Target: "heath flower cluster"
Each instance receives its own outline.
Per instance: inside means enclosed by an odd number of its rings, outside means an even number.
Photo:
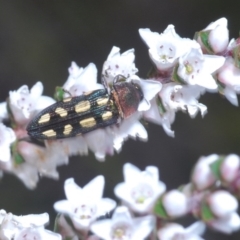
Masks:
[[[105,160],[106,155],[112,155],[121,151],[124,142],[129,138],[147,140],[148,134],[143,122],[151,122],[162,126],[168,136],[175,136],[171,126],[175,119],[177,111],[187,112],[192,119],[199,113],[203,117],[207,112],[207,106],[199,102],[200,96],[207,92],[213,93],[217,92],[224,96],[234,105],[238,105],[237,95],[240,91],[240,38],[229,40],[229,33],[226,18],[221,18],[195,34],[194,39],[182,38],[176,33],[173,25],[169,25],[162,33],[153,32],[149,29],[139,29],[139,34],[147,46],[153,66],[147,77],[143,78],[137,75],[138,71],[134,63],[135,59],[134,48],[121,53],[120,48],[113,46],[101,70],[102,82],[97,82],[97,69],[94,63],[90,63],[84,69],[73,62],[68,70],[70,74],[62,87],[56,90],[55,99],[43,95],[43,84],[39,81],[30,89],[25,85],[16,90],[11,90],[5,102],[0,103],[0,166],[1,176],[5,171],[14,174],[30,189],[35,188],[41,176],[59,179],[57,167],[68,163],[70,155],[87,155],[89,150],[93,152],[96,158],[101,161]],[[66,198],[55,203],[54,208],[59,214],[56,220],[56,233],[43,229],[49,219],[46,213],[38,215],[16,216],[3,210],[0,211],[0,239],[8,240],[33,239],[62,239],[66,240],[115,239],[136,240],[147,239],[174,240],[178,239],[201,240],[206,227],[228,234],[240,229],[240,218],[237,212],[240,193],[240,161],[239,156],[232,154],[225,156],[215,154],[205,157],[201,157],[193,168],[190,183],[175,189],[167,191],[164,183],[160,181],[158,167],[148,166],[143,172],[130,163],[125,164],[123,170],[124,182],[117,184],[113,191],[121,203],[121,207],[112,199],[102,198],[105,181],[104,176],[98,176],[81,189],[72,178],[66,180],[64,186]],[[40,141],[29,137],[26,128],[39,112],[56,102],[56,100],[83,95],[98,89],[106,89],[110,98],[115,83],[118,78],[123,82],[134,85],[142,95],[139,103],[134,113],[126,117],[119,116],[117,123],[71,138],[44,140]],[[198,221],[185,228],[174,220],[191,213]]]

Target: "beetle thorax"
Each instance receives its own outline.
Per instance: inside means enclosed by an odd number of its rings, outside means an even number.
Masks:
[[[139,104],[142,100],[143,96],[141,89],[136,85],[132,83],[126,82],[118,82],[113,85],[113,92],[112,92],[114,100],[115,101],[119,111],[121,117],[123,118],[127,118],[135,112],[137,111]]]

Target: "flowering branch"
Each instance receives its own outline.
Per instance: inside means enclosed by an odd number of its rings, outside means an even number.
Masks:
[[[30,89],[25,85],[14,91],[10,91],[7,100],[0,104],[0,133],[1,137],[0,148],[2,152],[0,159],[0,170],[15,174],[30,189],[35,188],[39,179],[39,175],[58,179],[57,167],[68,163],[70,155],[87,155],[89,148],[95,155],[96,159],[103,161],[106,155],[113,155],[114,151],[120,152],[123,144],[129,137],[146,141],[149,135],[143,124],[145,120],[162,126],[168,136],[174,137],[174,132],[171,128],[177,111],[187,112],[192,119],[199,113],[203,116],[207,113],[207,106],[199,102],[199,97],[206,92],[219,93],[227,98],[233,105],[238,106],[237,95],[240,91],[240,38],[229,40],[226,18],[221,18],[200,31],[196,32],[193,40],[180,37],[175,31],[174,25],[170,25],[160,34],[147,29],[139,29],[139,34],[147,46],[153,67],[148,77],[144,79],[137,75],[138,70],[135,65],[134,48],[121,54],[119,47],[113,47],[102,67],[102,83],[97,83],[97,67],[92,63],[83,68],[72,62],[69,71],[69,76],[62,88],[57,88],[55,96],[58,101],[67,102],[80,95],[86,96],[95,90],[106,90],[107,102],[111,107],[101,115],[102,121],[113,120],[102,126],[91,114],[91,107],[95,104],[102,105],[106,104],[104,98],[100,98],[92,105],[87,101],[75,108],[75,112],[90,111],[86,122],[80,121],[81,126],[91,129],[73,138],[58,139],[56,131],[61,131],[64,136],[70,134],[75,125],[65,119],[62,127],[41,132],[45,136],[44,140],[37,142],[29,137],[32,125],[36,120],[39,125],[50,122],[50,127],[57,123],[46,109],[57,101],[43,94],[43,84],[39,81]],[[99,175],[83,188],[78,187],[73,179],[66,180],[64,187],[67,199],[54,204],[55,210],[60,213],[56,222],[56,229],[61,235],[50,233],[42,228],[48,220],[46,213],[38,216],[45,219],[41,224],[34,222],[38,217],[31,215],[27,217],[18,217],[4,211],[1,212],[1,239],[23,239],[30,234],[39,238],[69,239],[143,239],[151,235],[154,240],[157,234],[159,239],[203,239],[199,236],[204,232],[206,226],[225,233],[230,233],[240,228],[240,218],[236,211],[238,206],[236,197],[239,197],[239,157],[233,154],[226,156],[210,155],[199,160],[193,170],[190,183],[180,188],[166,192],[166,185],[159,180],[157,167],[149,166],[142,172],[130,163],[124,166],[124,182],[117,185],[114,191],[124,206],[116,208],[111,219],[95,221],[101,216],[113,210],[116,205],[115,200],[101,198],[105,179]],[[131,86],[136,92],[137,108],[121,107],[129,101],[127,92],[116,91],[116,82]],[[176,223],[166,222],[190,213],[199,220],[186,229]],[[55,111],[62,119],[68,115],[68,110],[58,107]],[[111,118],[116,113],[116,121]],[[131,105],[134,99],[130,99]]]

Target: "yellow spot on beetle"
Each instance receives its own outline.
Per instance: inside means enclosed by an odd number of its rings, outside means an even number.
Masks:
[[[106,105],[107,104],[109,99],[107,98],[101,98],[97,99],[97,104],[100,106]]]
[[[48,130],[41,133],[45,135],[48,137],[52,137],[56,136],[56,132],[52,129]]]
[[[108,111],[107,111],[103,113],[102,116],[103,121],[104,121],[108,120],[112,118],[112,112]]]
[[[42,115],[40,119],[38,121],[39,124],[45,123],[49,121],[50,119],[50,115],[51,114],[47,113],[43,115]]]
[[[68,124],[64,126],[64,129],[63,134],[66,135],[70,134],[73,128],[70,124]]]
[[[79,102],[76,106],[75,104],[75,112],[78,113],[84,112],[90,109],[91,107],[91,105],[89,101],[83,101]]]
[[[56,107],[55,113],[59,114],[61,117],[66,117],[68,114],[68,112],[64,109],[60,107],[58,107],[57,109]]]
[[[80,121],[79,123],[82,127],[87,128],[88,128],[92,127],[96,125],[96,120],[92,117],[85,119]]]
[[[70,102],[72,99],[72,97],[66,97],[68,98],[64,98],[63,101],[64,102]]]

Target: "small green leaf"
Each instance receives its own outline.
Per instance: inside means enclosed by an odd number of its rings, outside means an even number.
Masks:
[[[221,180],[221,172],[220,170],[223,160],[224,162],[225,156],[220,156],[219,159],[210,164],[210,168],[215,177],[219,180]]]
[[[166,110],[164,106],[160,97],[159,96],[156,98],[156,102],[158,107],[159,112],[161,116],[165,114],[163,113],[166,113]]]
[[[23,157],[19,154],[15,154],[14,157],[14,163],[17,165],[19,165],[23,163],[24,162],[25,162]]]
[[[13,156],[14,163],[17,165],[19,165],[23,163],[24,162],[25,162],[24,158],[18,153],[17,147],[18,141],[16,141],[12,143],[10,147],[11,151],[11,155]]]
[[[236,67],[239,68],[240,68],[240,45],[236,46],[233,50],[233,56],[235,64]]]
[[[154,213],[159,217],[165,219],[169,219],[169,216],[168,216],[166,211],[162,203],[162,198],[159,198],[154,207]]]
[[[179,76],[177,72],[179,67],[179,64],[177,64],[174,68],[172,76],[172,80],[177,83],[184,85],[186,84],[184,80]]]
[[[57,214],[56,219],[55,217],[54,228],[54,232],[59,233],[60,233],[60,228],[58,222],[61,216],[61,214]]]
[[[209,35],[210,31],[201,31],[203,32],[199,32],[199,35],[204,46],[206,51],[208,52],[206,53],[213,54],[214,54],[214,52],[212,48],[209,43],[208,38],[209,40]]]
[[[213,220],[215,218],[212,212],[209,207],[205,202],[203,205],[202,203],[201,210],[201,217],[203,221],[207,222]]]
[[[54,95],[54,99],[57,101],[62,101],[64,98],[64,94],[67,92],[61,87],[57,86],[55,89]]]
[[[218,86],[218,92],[223,95],[224,95],[224,92],[225,86],[222,82],[218,81],[215,77],[214,79],[215,79]]]

